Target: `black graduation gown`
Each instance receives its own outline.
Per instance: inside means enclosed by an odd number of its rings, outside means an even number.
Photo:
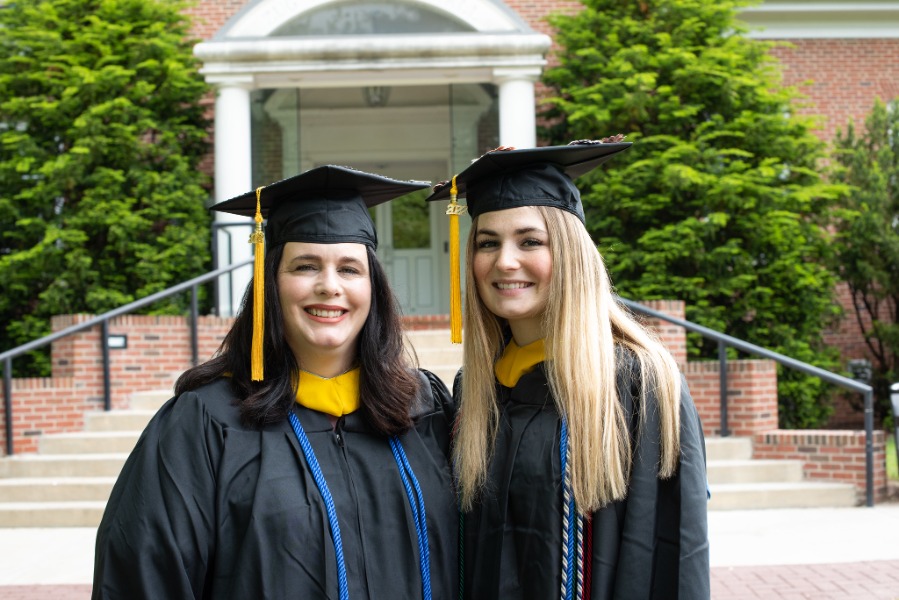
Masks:
[[[593,513],[590,600],[707,599],[711,596],[707,528],[707,487],[704,438],[697,412],[684,382],[681,403],[681,455],[677,475],[665,481],[657,477],[659,454],[659,424],[653,396],[648,397],[647,407],[637,406],[640,391],[627,363],[619,372],[618,390],[632,431],[634,458],[627,498]],[[500,418],[495,452],[488,467],[487,487],[478,505],[464,516],[464,545],[460,558],[464,573],[465,597],[472,600],[519,599],[547,600],[561,597],[562,515],[562,480],[560,450],[560,418],[550,394],[542,364],[521,378],[513,390],[497,384]],[[647,414],[644,423],[638,426],[640,410]]]
[[[93,599],[334,599],[338,598],[336,557],[325,507],[292,428],[287,421],[258,430],[243,426],[227,380],[221,380],[169,400],[150,422],[127,461],[112,492],[97,534]],[[409,501],[387,438],[372,431],[357,411],[340,419],[333,430],[327,415],[295,405],[295,409],[314,450],[335,503],[342,538],[350,599],[422,598],[418,543]],[[414,428],[399,437],[424,495],[428,530],[431,587],[434,600],[457,598],[458,514],[448,457],[453,404],[445,386],[432,374],[425,372],[429,385],[423,385]]]

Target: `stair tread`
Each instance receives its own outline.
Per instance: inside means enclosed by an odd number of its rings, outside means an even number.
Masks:
[[[80,477],[76,476],[68,477],[48,476],[50,477],[20,477],[0,478],[0,487],[6,486],[27,485],[45,485],[49,484],[58,485],[75,484],[98,483],[107,484],[105,483],[115,482],[117,478],[112,476],[88,476]]]
[[[41,461],[47,462],[51,461],[66,460],[84,461],[116,459],[125,460],[129,455],[128,451],[120,453],[81,453],[65,454],[61,453],[57,454],[22,454],[9,457],[3,457],[0,461],[16,461],[20,462]]]
[[[743,483],[710,483],[709,487],[713,493],[715,490],[722,491],[742,491],[764,489],[786,490],[793,489],[838,489],[855,488],[855,486],[851,483],[816,481],[806,481],[797,482],[765,482]]]
[[[22,510],[30,510],[34,511],[45,510],[72,509],[77,509],[81,508],[90,509],[105,508],[107,500],[90,501],[80,500],[78,501],[63,501],[49,502],[43,501],[21,502],[0,502],[0,511],[7,512]]]
[[[777,465],[795,463],[801,463],[805,462],[797,459],[714,459],[707,461],[707,467],[718,466],[728,466],[741,467],[751,465]]]
[[[86,438],[96,438],[100,439],[119,438],[128,438],[132,437],[136,434],[142,433],[142,430],[110,430],[106,431],[82,431],[54,433],[43,436],[44,439],[51,438],[79,439]]]

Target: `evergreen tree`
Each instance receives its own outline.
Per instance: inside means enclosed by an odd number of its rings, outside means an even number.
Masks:
[[[546,133],[554,143],[624,133],[634,146],[583,181],[588,226],[605,258],[620,295],[634,299],[679,299],[686,302],[687,319],[830,370],[836,368],[834,354],[822,345],[822,331],[839,311],[833,296],[835,280],[827,265],[828,243],[822,223],[842,188],[822,182],[818,168],[825,147],[810,131],[810,123],[790,114],[798,93],[781,85],[768,43],[749,39],[736,19],[736,10],[748,3],[732,0],[585,0],[582,12],[551,19],[558,32],[559,65],[547,71],[545,81],[553,95],[545,116],[552,125]],[[828,417],[830,385],[792,370],[779,368],[780,422],[785,427],[817,427]],[[692,357],[716,357],[717,343],[690,335]]]
[[[851,121],[845,134],[838,132],[832,177],[851,186],[851,193],[838,211],[838,241],[835,262],[840,278],[848,285],[855,310],[848,316],[860,325],[872,360],[871,382],[875,390],[875,414],[880,420],[891,414],[889,386],[899,380],[899,104],[895,101],[886,106],[879,99],[866,119],[864,132],[857,134]]]
[[[10,2],[0,10],[0,282],[0,349],[7,349],[50,333],[49,317],[64,313],[100,313],[153,293],[204,272],[208,266],[209,218],[203,204],[208,196],[198,164],[208,150],[206,108],[201,101],[209,89],[198,74],[181,2],[166,0],[29,0]],[[47,372],[46,357],[34,356],[35,362],[25,369],[17,362],[15,374]],[[189,299],[175,297],[152,308],[156,312],[178,312]]]

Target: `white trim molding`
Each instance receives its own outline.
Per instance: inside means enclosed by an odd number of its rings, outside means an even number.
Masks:
[[[892,39],[899,38],[899,1],[823,1],[767,0],[760,5],[746,8],[740,14],[739,18],[751,28],[749,36],[758,39],[850,39],[857,38],[864,39],[879,38]]]
[[[484,34],[479,32],[424,35],[376,35],[331,37],[324,43],[319,38],[275,38],[202,42],[194,47],[194,53],[204,63],[201,72],[211,84],[239,76],[250,78],[255,88],[294,87],[331,87],[375,85],[423,85],[433,83],[462,83],[492,80],[491,73],[498,68],[532,69],[539,74],[546,62],[544,56],[552,43],[547,35],[532,33]]]

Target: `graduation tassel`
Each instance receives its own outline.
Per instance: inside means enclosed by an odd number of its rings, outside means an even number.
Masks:
[[[253,333],[251,351],[251,381],[262,381],[264,377],[263,361],[264,315],[264,236],[262,228],[263,217],[261,213],[260,202],[262,187],[258,187],[256,191],[257,204],[255,218],[255,228],[248,241],[254,246]]]
[[[457,197],[458,189],[456,183],[456,179],[454,175],[451,186],[451,200],[446,212],[449,217],[450,282],[450,317],[451,343],[458,344],[462,342],[462,323],[460,267],[459,215],[464,213],[467,207],[457,204]]]

